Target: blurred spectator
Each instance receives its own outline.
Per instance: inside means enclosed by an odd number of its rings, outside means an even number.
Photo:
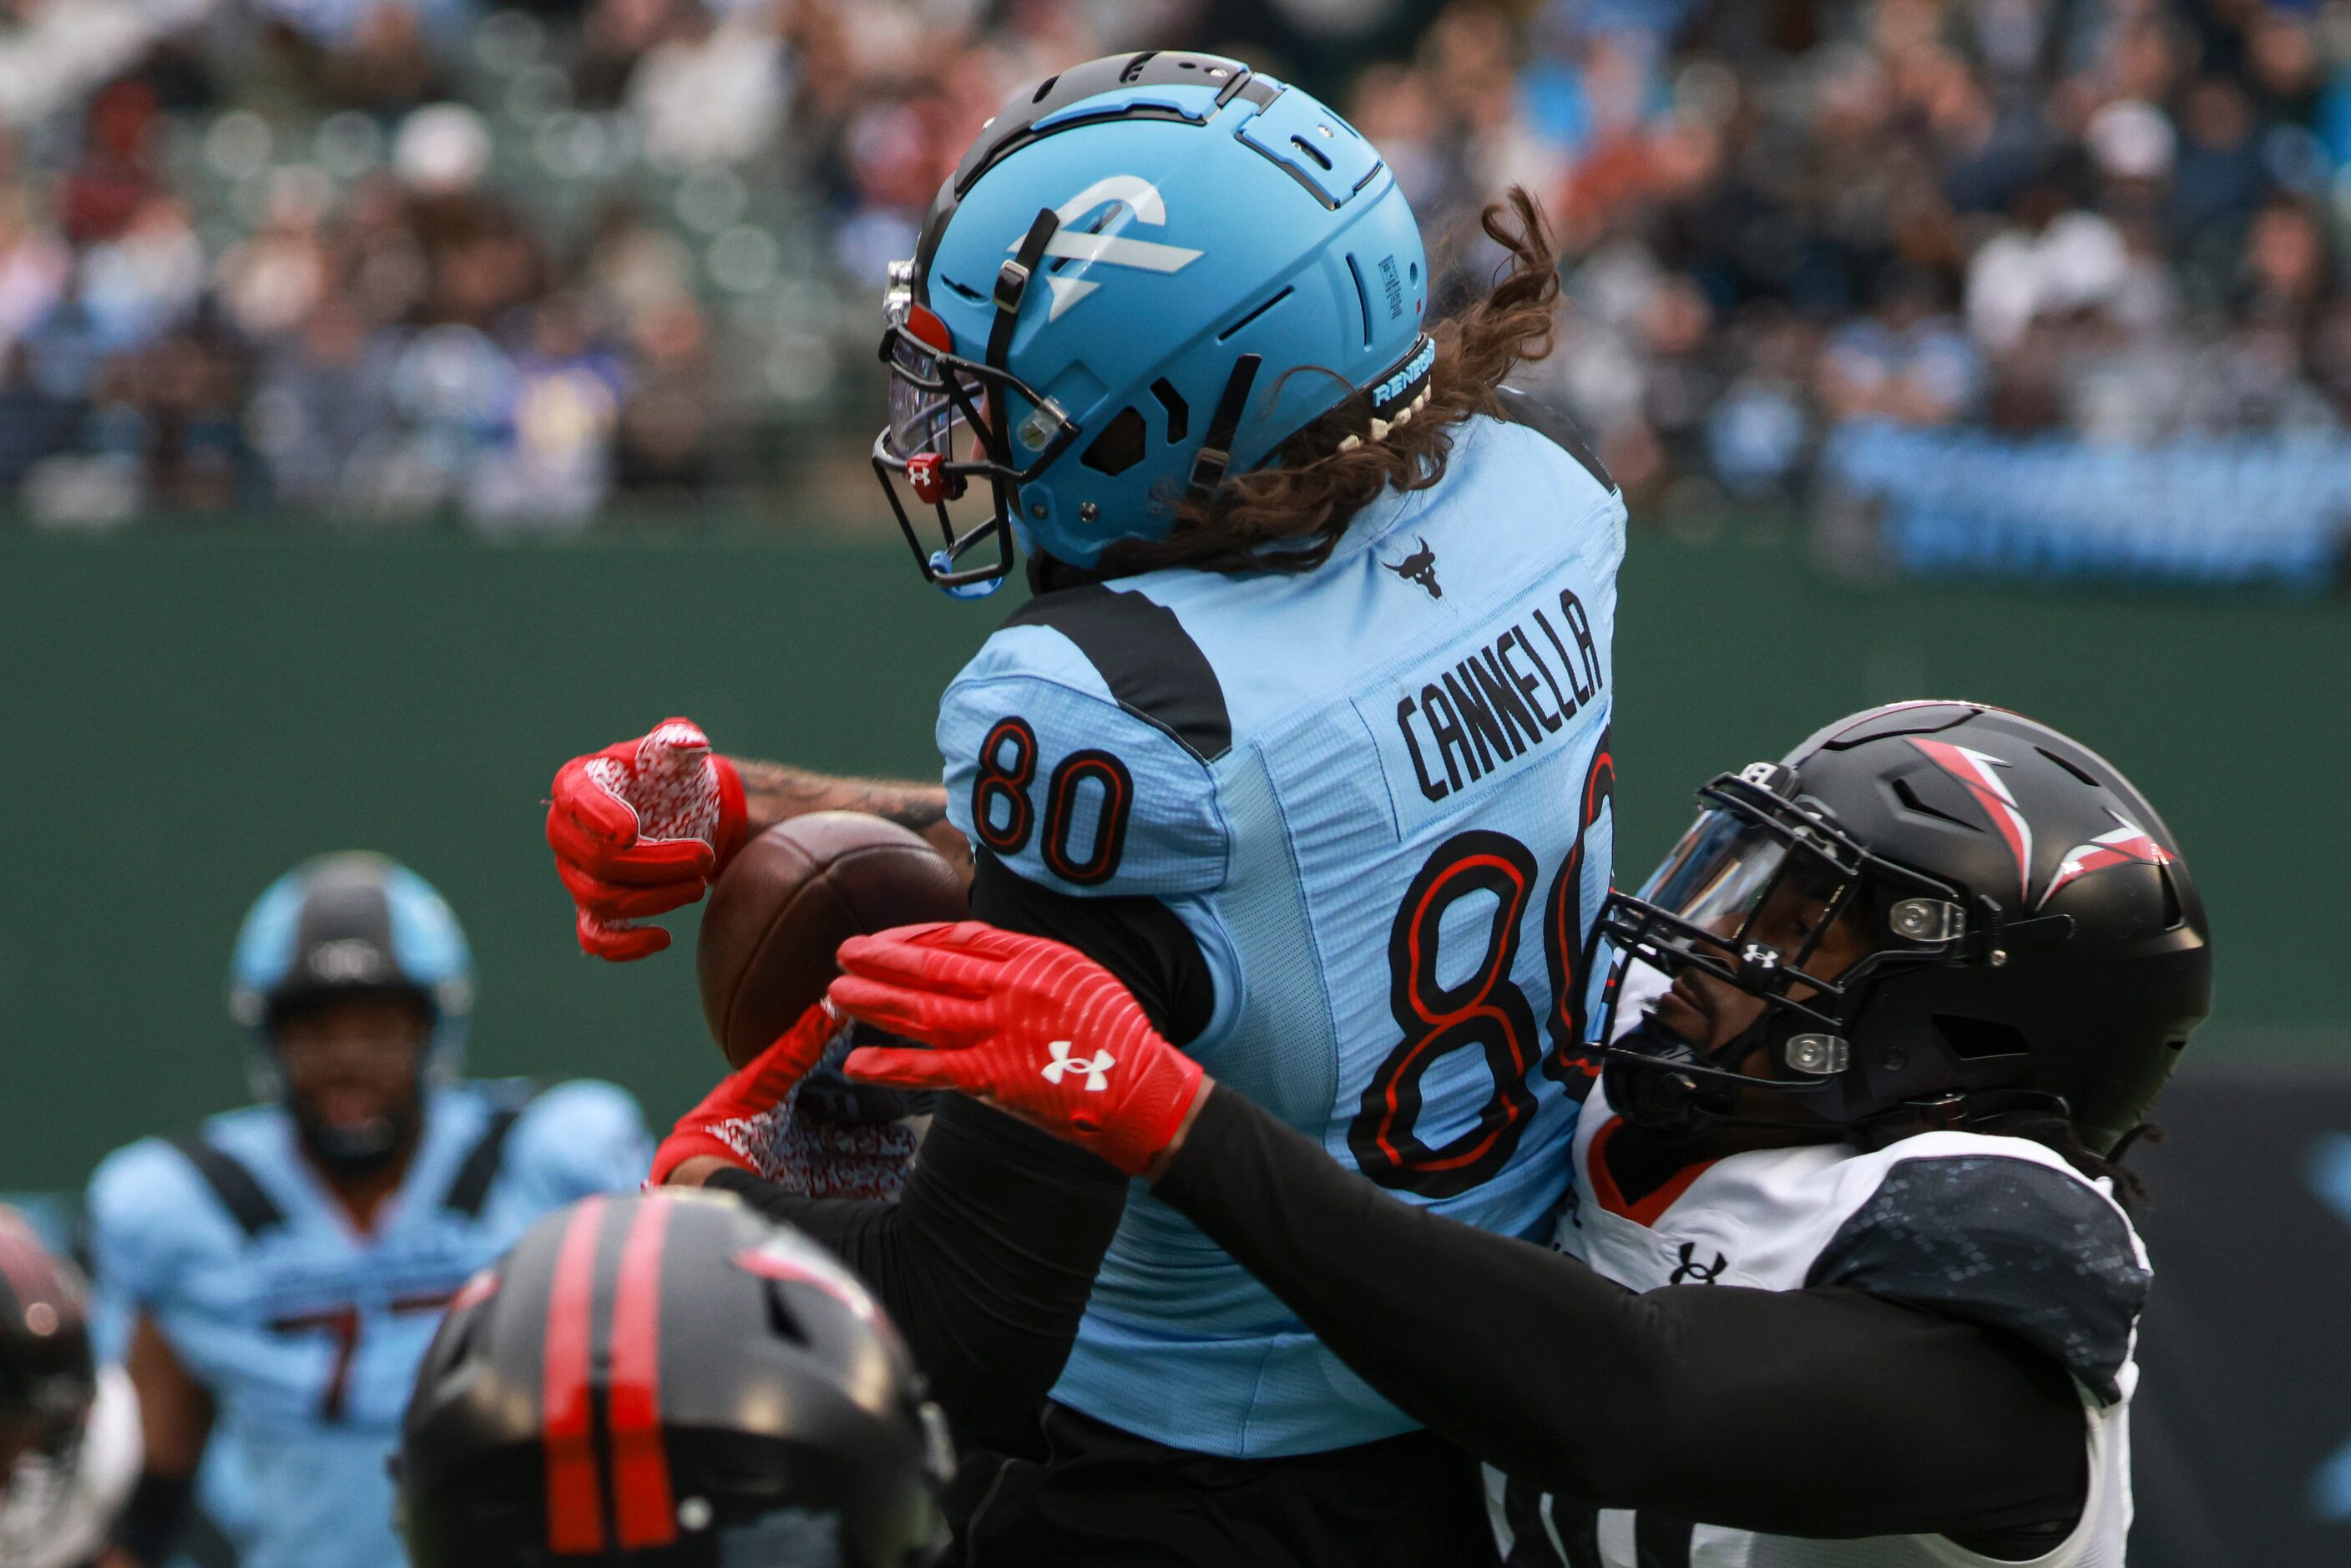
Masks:
[[[1384,151],[1427,231],[1438,308],[1479,287],[1497,257],[1474,218],[1509,183],[1533,188],[1566,241],[1562,350],[1526,381],[1574,414],[1642,504],[1799,496],[1838,426],[1862,420],[2135,444],[2254,430],[2339,431],[2351,406],[2351,328],[2338,171],[2351,162],[2351,33],[2337,7],[2232,0],[1826,0],[1758,7],[1709,0],[1286,0],[1278,13],[1213,0],[0,0],[0,478],[41,516],[94,522],[147,505],[193,512],[272,501],[360,519],[444,512],[486,528],[578,528],[617,497],[682,504],[727,497],[786,517],[810,467],[860,468],[876,410],[865,380],[883,267],[910,253],[926,205],[969,139],[1013,86],[1112,47],[1216,47],[1229,35],[1280,40]]]
[[[657,162],[677,167],[741,161],[773,144],[786,109],[781,47],[765,6],[744,6],[721,19],[690,5],[672,9],[678,19],[664,30],[630,75],[626,104],[640,121],[645,148]]]
[[[1985,377],[1983,360],[1959,322],[1947,313],[1938,279],[1924,271],[1905,270],[1880,286],[1876,308],[1843,325],[1830,335],[1820,359],[1819,393],[1826,412],[1835,419],[1870,418],[1922,426],[1949,424],[1972,413]]]
[[[253,444],[266,460],[276,495],[284,503],[339,508],[352,500],[354,470],[376,457],[391,419],[390,376],[391,343],[370,335],[366,319],[348,298],[329,298],[310,308],[298,333],[275,351],[250,406],[249,425]]]

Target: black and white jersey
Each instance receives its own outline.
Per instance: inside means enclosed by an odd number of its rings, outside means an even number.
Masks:
[[[1844,1145],[1745,1152],[1685,1168],[1656,1189],[1629,1199],[1611,1175],[1607,1145],[1628,1130],[1595,1087],[1574,1139],[1574,1184],[1555,1243],[1613,1281],[1641,1291],[1677,1286],[1739,1286],[1779,1291],[1836,1285],[2001,1329],[2053,1357],[2069,1371],[2081,1398],[2090,1483],[2076,1529],[2033,1568],[2121,1568],[2131,1510],[2126,1412],[2138,1376],[2132,1352],[2150,1271],[2142,1244],[2105,1182],[2086,1179],[2044,1146],[2022,1139],[1950,1132],[1926,1133],[1867,1153]],[[1578,1506],[1562,1499],[1510,1498],[1505,1479],[1489,1472],[1494,1515],[1510,1562],[1602,1568],[1687,1563],[1692,1568],[1966,1568],[1996,1563],[1938,1535],[1807,1541]]]

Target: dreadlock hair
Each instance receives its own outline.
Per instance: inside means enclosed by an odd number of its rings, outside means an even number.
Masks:
[[[1377,441],[1366,437],[1373,409],[1366,393],[1356,392],[1280,445],[1273,464],[1228,478],[1211,496],[1175,500],[1176,526],[1163,540],[1123,543],[1106,554],[1104,566],[1116,575],[1176,565],[1210,570],[1311,570],[1325,561],[1356,513],[1389,488],[1409,492],[1435,486],[1446,474],[1457,425],[1474,414],[1502,415],[1497,390],[1516,365],[1545,358],[1555,346],[1559,255],[1539,204],[1523,187],[1513,187],[1480,215],[1483,232],[1510,255],[1507,267],[1488,294],[1429,329],[1437,350],[1425,404]]]

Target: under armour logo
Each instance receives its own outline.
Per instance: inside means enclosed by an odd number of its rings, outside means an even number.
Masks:
[[[1053,298],[1047,319],[1055,321],[1071,307],[1098,288],[1100,282],[1083,275],[1095,264],[1132,267],[1165,275],[1179,271],[1204,254],[1198,250],[1131,238],[1105,229],[1138,225],[1157,227],[1166,225],[1165,203],[1155,184],[1138,176],[1122,173],[1100,180],[1055,210],[1060,225],[1045,244],[1042,256],[1078,266],[1056,267],[1044,275]],[[1091,232],[1076,227],[1081,220],[1105,204],[1115,210]],[[1021,241],[1016,238],[1007,251],[1018,251]]]
[[[1381,564],[1386,569],[1426,590],[1433,599],[1442,598],[1442,591],[1435,576],[1436,558],[1433,550],[1426,543],[1425,538],[1419,538],[1416,550],[1400,562]]]
[[[1712,1284],[1728,1263],[1727,1256],[1719,1251],[1711,1264],[1701,1263],[1696,1260],[1696,1242],[1681,1242],[1678,1251],[1680,1261],[1669,1276],[1668,1284],[1689,1282]]]
[[[1054,1040],[1048,1045],[1052,1060],[1041,1070],[1043,1077],[1058,1086],[1065,1074],[1073,1071],[1086,1073],[1084,1088],[1089,1092],[1102,1092],[1107,1087],[1107,1071],[1115,1064],[1114,1060],[1106,1051],[1098,1052],[1091,1058],[1071,1056],[1072,1041]]]

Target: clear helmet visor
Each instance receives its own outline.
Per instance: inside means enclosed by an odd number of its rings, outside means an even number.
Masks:
[[[942,322],[928,310],[914,306],[901,330],[892,335],[888,371],[889,420],[886,443],[893,455],[906,459],[930,453],[948,461],[976,460],[983,455],[963,411],[984,406],[984,390],[975,385],[951,385],[952,372],[942,364],[940,356],[952,343]]]
[[[1690,924],[1726,937],[1736,935],[1755,913],[1785,862],[1788,847],[1785,840],[1748,819],[1725,810],[1711,810],[1701,815],[1661,863],[1639,895],[1644,901]]]
[[[1789,967],[1822,978],[1832,978],[1876,946],[1855,877],[1821,850],[1791,838],[1786,829],[1719,806],[1704,812],[1668,854],[1638,897],[1728,955],[1758,944],[1782,954]]]

